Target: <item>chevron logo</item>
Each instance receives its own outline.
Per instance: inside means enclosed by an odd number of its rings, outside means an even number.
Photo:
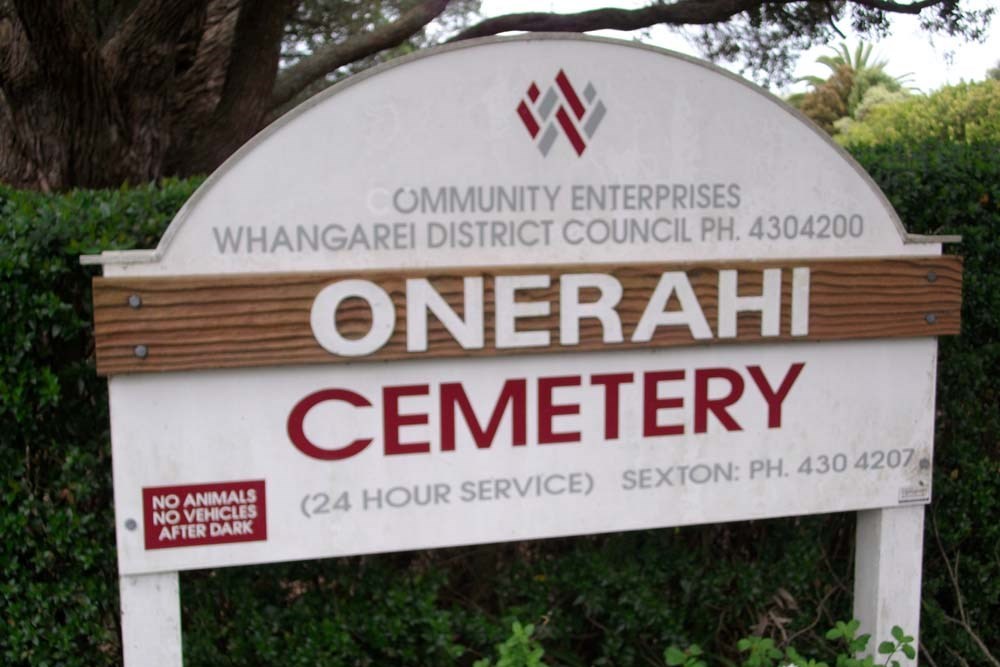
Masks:
[[[592,83],[588,82],[583,90],[582,99],[563,70],[559,70],[553,83],[542,93],[538,85],[533,81],[527,89],[525,98],[521,100],[516,110],[521,121],[543,156],[547,156],[560,133],[568,140],[578,156],[582,156],[588,144],[603,120],[607,110]]]

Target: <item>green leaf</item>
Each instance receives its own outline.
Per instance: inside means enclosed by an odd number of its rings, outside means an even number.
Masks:
[[[908,643],[906,643],[901,646],[901,649],[908,659],[913,660],[916,656],[916,651],[912,645]]]
[[[666,664],[672,667],[682,665],[686,662],[687,656],[682,650],[675,646],[671,646],[666,649],[664,656]]]
[[[879,644],[878,649],[879,653],[888,655],[894,653],[896,649],[896,645],[892,642],[888,641],[884,641]]]
[[[871,634],[863,634],[849,641],[850,650],[854,653],[859,653],[865,651],[871,638]]]

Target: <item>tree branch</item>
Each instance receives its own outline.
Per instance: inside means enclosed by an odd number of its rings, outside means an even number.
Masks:
[[[571,14],[558,14],[539,12],[516,13],[487,19],[461,32],[449,41],[455,41],[493,35],[508,31],[547,32],[584,32],[602,29],[612,29],[630,31],[644,28],[659,24],[670,25],[707,25],[725,21],[742,12],[766,5],[793,4],[801,0],[680,0],[669,4],[655,4],[632,10],[605,8]],[[851,0],[855,4],[892,13],[915,14],[931,6],[942,4],[946,0],[924,0],[912,3],[900,3],[887,0]]]
[[[243,0],[236,26],[232,52],[220,103],[215,115],[224,117],[249,103],[261,108],[261,116],[267,108],[267,99],[273,87],[278,65],[282,34],[293,4],[292,0]]]
[[[207,123],[200,124],[189,138],[184,149],[182,173],[206,173],[213,170],[226,158],[263,126],[269,108],[268,101],[276,78],[282,35],[292,7],[292,0],[242,0],[232,36],[232,45],[218,101]]]
[[[342,66],[402,43],[440,15],[448,5],[448,0],[424,0],[402,15],[398,20],[342,42],[325,46],[279,75],[272,92],[269,107],[273,110],[288,102],[312,83]]]
[[[943,0],[923,0],[919,2],[907,3],[900,3],[887,0],[855,0],[855,4],[862,5],[871,8],[891,13],[912,14],[918,14],[924,9],[937,5],[942,4]]]
[[[511,14],[487,19],[461,32],[449,41],[456,41],[493,35],[508,31],[551,32],[584,32],[601,29],[635,30],[658,24],[675,25],[702,25],[724,21],[735,15],[766,3],[760,0],[680,0],[670,4],[655,4],[632,10],[605,8],[570,14],[560,14],[537,12]],[[778,4],[785,4],[796,0],[779,0]]]
[[[930,667],[939,667],[935,661],[931,655],[927,650],[923,642],[918,640],[918,644],[920,655],[924,658],[930,663]]]
[[[194,58],[180,73],[176,81],[172,103],[172,112],[175,120],[172,130],[178,134],[177,139],[191,136],[197,128],[208,122],[220,99],[230,62],[240,4],[240,0],[209,0],[203,22],[191,37],[194,42]]]
[[[956,555],[956,563],[953,567],[945,551],[936,522],[936,514],[932,510],[930,514],[932,531],[941,556],[943,560],[956,597],[959,618],[955,618],[942,611],[943,617],[947,620],[963,628],[993,667],[1000,667],[1000,661],[992,655],[989,649],[970,624],[964,608],[963,599],[958,576],[958,559]]]
[[[964,629],[992,666],[996,667],[1000,667],[1000,662],[994,657],[985,643],[974,630],[968,622],[960,619],[957,619],[943,612],[943,617],[948,621],[955,624]]]
[[[207,0],[141,0],[129,14],[101,49],[101,58],[111,83],[125,143],[124,157],[129,165],[129,173],[144,179],[156,179],[163,175],[163,159],[169,147],[169,133],[163,131],[170,123],[170,97],[176,77],[176,66],[182,29],[190,19],[204,13]]]

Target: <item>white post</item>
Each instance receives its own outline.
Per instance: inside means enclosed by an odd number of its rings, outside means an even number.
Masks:
[[[873,637],[869,647],[875,655],[879,643],[893,640],[890,633],[893,626],[899,625],[906,634],[914,637],[913,648],[918,648],[921,593],[924,505],[915,505],[896,508],[861,511],[857,513],[855,578],[854,591],[854,615],[861,623],[859,634],[870,633]],[[895,657],[904,667],[916,667],[917,662],[897,653]]]
[[[182,661],[179,582],[178,572],[167,572],[146,575],[120,576],[120,587],[122,641],[125,667],[182,667]]]

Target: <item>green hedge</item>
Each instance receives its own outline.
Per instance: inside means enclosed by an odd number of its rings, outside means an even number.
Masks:
[[[508,635],[512,619],[533,623],[553,665],[660,665],[665,646],[696,641],[713,653],[756,628],[777,637],[801,631],[796,645],[806,649],[834,619],[849,616],[853,518],[842,515],[623,534],[188,573],[181,577],[185,650],[187,665],[470,665]],[[78,254],[109,248],[153,247],[164,226],[198,183],[169,181],[155,187],[49,196],[0,189],[0,326],[4,327],[0,395],[0,453],[3,461],[0,529],[0,663],[7,665],[115,665],[120,655],[105,382],[93,372],[89,283],[92,272],[78,265]],[[983,663],[981,652],[962,626],[948,560],[961,586],[965,621],[988,647],[1000,647],[1000,565],[998,559],[1000,500],[1000,413],[998,409],[1000,305],[1000,178],[999,145],[935,145],[859,149],[855,154],[884,189],[913,233],[962,233],[966,267],[963,336],[942,342],[934,504],[926,538],[923,641],[938,667]]]
[[[153,247],[167,222],[194,189],[195,183],[165,183],[163,187],[105,192],[76,192],[59,198],[0,189],[0,337],[3,341],[0,392],[0,453],[3,502],[0,512],[0,617],[6,625],[0,633],[0,663],[7,665],[108,665],[120,662],[116,597],[117,593],[106,382],[96,377],[92,360],[90,278],[78,261],[79,254],[105,247]]]
[[[911,232],[929,234],[961,234],[964,242],[950,250],[964,256],[962,336],[941,341],[939,365],[935,454],[934,501],[928,511],[928,528],[925,538],[922,641],[938,665],[962,665],[951,651],[965,657],[969,665],[989,664],[967,630],[958,621],[965,621],[1000,660],[1000,426],[1000,143],[984,143],[971,145],[930,143],[914,147],[886,146],[853,148],[854,154],[884,190]],[[963,619],[957,600],[960,590],[967,618]]]

